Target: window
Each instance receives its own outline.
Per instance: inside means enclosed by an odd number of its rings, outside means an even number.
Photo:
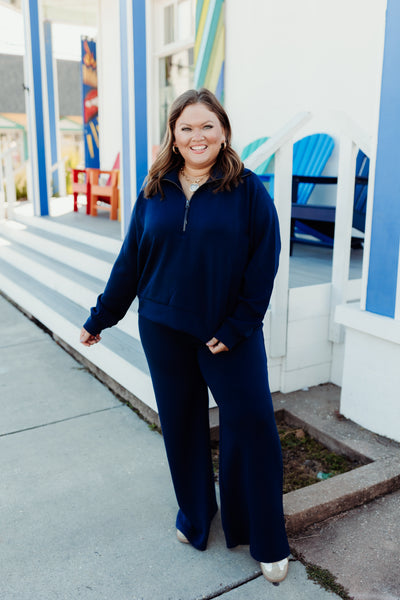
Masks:
[[[177,96],[193,86],[194,60],[193,56],[195,27],[195,0],[155,0],[154,38],[155,42],[153,83],[155,90],[154,97],[158,99],[158,105],[153,111],[153,144],[158,145],[164,136],[169,108],[172,102]]]
[[[168,44],[174,42],[174,12],[175,6],[172,4],[164,7],[164,44]]]
[[[177,41],[183,41],[192,37],[193,30],[192,7],[192,0],[181,0],[177,6]]]
[[[159,96],[160,108],[159,112],[160,118],[160,138],[161,140],[165,132],[169,107],[175,98],[186,90],[191,88],[193,84],[193,49],[191,48],[160,58],[159,61]]]

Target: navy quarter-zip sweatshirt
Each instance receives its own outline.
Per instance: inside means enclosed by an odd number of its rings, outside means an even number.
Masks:
[[[215,337],[230,349],[260,327],[269,303],[278,266],[280,247],[279,225],[275,207],[262,182],[253,172],[245,169],[242,176],[242,182],[230,191],[215,192],[216,181],[210,180],[199,188],[188,202],[180,184],[177,171],[170,172],[162,180],[164,199],[159,194],[146,199],[142,190],[135,204],[128,232],[103,293],[99,297],[84,327],[93,336],[114,325],[124,316],[135,297],[139,297],[139,312],[143,317],[195,336],[205,343]]]

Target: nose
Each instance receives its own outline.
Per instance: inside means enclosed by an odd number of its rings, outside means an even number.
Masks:
[[[200,130],[195,130],[193,133],[192,138],[195,140],[203,139],[204,137],[204,135],[202,131]]]

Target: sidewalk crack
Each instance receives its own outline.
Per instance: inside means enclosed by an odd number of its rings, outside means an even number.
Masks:
[[[220,597],[230,592],[235,589],[239,588],[248,583],[260,577],[261,573],[257,571],[256,573],[239,582],[235,584],[227,585],[221,589],[206,596],[200,596],[202,597],[195,600],[212,600],[216,598]]]
[[[110,407],[89,412],[80,414],[49,422],[8,432],[4,433],[0,433],[0,438],[24,432],[42,428],[76,419],[83,417],[92,415],[124,407],[126,405],[119,405]]]

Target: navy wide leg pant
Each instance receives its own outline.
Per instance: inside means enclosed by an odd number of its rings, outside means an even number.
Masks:
[[[282,500],[282,458],[268,381],[266,352],[261,328],[228,352],[213,355],[203,342],[192,336],[153,322],[140,316],[139,323],[141,339],[151,373],[171,474],[179,508],[176,525],[197,549],[202,550],[206,548],[211,521],[217,510],[210,446],[207,385],[211,391],[220,411],[220,495],[222,523],[228,548],[249,543],[252,557],[260,562],[275,562],[288,556],[290,552],[285,531]]]

